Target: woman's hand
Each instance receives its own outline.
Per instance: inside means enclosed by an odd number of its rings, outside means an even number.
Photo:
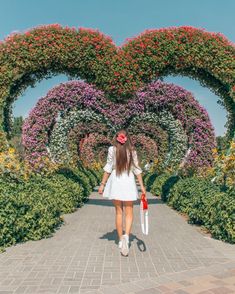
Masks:
[[[101,184],[98,190],[99,195],[100,194],[103,194],[104,186],[104,184]]]
[[[142,177],[142,173],[140,173],[136,175],[137,178],[141,188],[141,192],[146,195],[146,189],[145,189]]]
[[[103,194],[103,192],[105,185],[106,184],[108,179],[110,175],[111,174],[105,171],[103,175],[102,182],[101,180],[100,186],[98,190],[99,195],[100,194]]]
[[[141,187],[141,192],[146,195],[146,190],[144,186]]]

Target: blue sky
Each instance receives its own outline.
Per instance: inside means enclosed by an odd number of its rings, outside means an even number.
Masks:
[[[175,26],[188,25],[200,28],[204,28],[208,31],[215,32],[220,32],[235,43],[235,20],[234,16],[235,6],[235,0],[197,0],[127,0],[44,0],[6,0],[1,2],[0,19],[0,40],[4,39],[7,35],[15,31],[23,32],[28,29],[39,25],[57,23],[68,26],[93,28],[98,29],[104,33],[111,36],[117,45],[121,45],[126,38],[135,36],[148,29]],[[197,100],[206,108],[208,112],[216,131],[216,135],[223,135],[225,131],[224,125],[226,121],[226,111],[217,103],[218,97],[206,88],[200,86],[199,82],[185,77],[173,77],[169,76],[163,80],[177,84],[192,92]],[[49,89],[61,82],[67,81],[67,76],[61,75],[48,80],[44,80],[36,85],[36,87],[27,89],[23,95],[14,104],[14,115],[18,116],[20,115],[27,116],[29,111],[36,103],[39,98],[46,94]]]

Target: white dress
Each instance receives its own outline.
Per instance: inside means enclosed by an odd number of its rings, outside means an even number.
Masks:
[[[103,197],[110,199],[115,199],[124,201],[137,200],[138,198],[138,191],[134,175],[142,174],[142,170],[139,166],[136,151],[133,152],[133,159],[135,166],[133,164],[131,167],[130,173],[124,172],[121,175],[117,176],[115,167],[116,163],[116,147],[110,146],[108,150],[107,163],[103,168],[105,172],[111,173],[108,179],[103,192]]]

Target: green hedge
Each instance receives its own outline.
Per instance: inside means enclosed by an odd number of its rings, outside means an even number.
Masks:
[[[156,177],[151,189],[151,193],[155,195],[160,196],[162,200],[167,202],[167,204],[177,210],[187,214],[189,218],[188,222],[194,224],[200,225],[208,229],[214,238],[233,243],[235,243],[235,188],[224,192],[221,187],[212,183],[210,178],[199,178],[195,176],[184,178],[177,175],[168,174],[164,173]],[[151,176],[147,179],[149,180]]]
[[[100,170],[92,170],[92,171],[96,176],[98,180],[98,183],[97,184],[99,185],[102,179],[102,178],[104,171],[103,169],[98,169]]]
[[[158,173],[154,172],[152,173],[147,174],[144,180],[144,185],[145,183],[146,189],[147,191],[151,191],[152,186],[155,181],[156,177],[157,179]]]
[[[84,173],[88,179],[90,183],[91,186],[93,187],[97,186],[100,181],[100,177],[97,172],[98,171],[95,171],[87,167],[84,167],[84,166],[80,160],[78,161],[77,162],[77,166],[76,170],[78,170]]]
[[[226,193],[221,191],[220,187],[213,184],[210,180],[193,177],[190,178],[180,179],[170,190],[167,203],[175,209],[188,214],[189,218],[189,223],[198,224],[208,229],[214,238],[230,242],[231,243],[235,243],[235,202],[234,189]]]
[[[39,176],[31,177],[29,181],[21,181],[15,182],[9,179],[0,177],[0,252],[6,247],[21,242],[29,240],[36,240],[51,236],[55,229],[59,227],[63,221],[62,214],[75,211],[77,207],[81,207],[87,200],[89,195],[97,181],[95,176],[92,172],[79,169],[71,170],[67,168],[63,168],[52,175],[47,177],[41,177]]]
[[[169,175],[166,174],[162,176],[162,183],[161,192],[160,194],[163,201],[167,201],[168,196],[170,192],[170,191],[175,184],[180,180],[180,177],[177,175]],[[164,177],[165,175],[165,179],[164,181]]]
[[[151,173],[147,172],[148,173],[144,172],[142,176],[143,178],[143,182],[146,187],[146,182],[149,177],[150,177]]]
[[[99,182],[98,178],[95,173],[91,172],[93,171],[89,169],[86,169],[82,170],[85,175],[86,175],[89,180],[90,185],[93,187],[97,186]]]
[[[62,168],[56,173],[63,175],[66,179],[74,181],[75,183],[79,183],[84,189],[83,197],[83,201],[86,201],[91,192],[93,187],[92,186],[89,179],[85,173],[79,168],[71,170],[71,169],[64,167],[66,168]]]
[[[164,184],[165,184],[170,177],[171,175],[168,173],[163,173],[158,176],[155,176],[154,180],[151,186],[150,192],[155,195],[158,196],[162,196],[162,192]]]

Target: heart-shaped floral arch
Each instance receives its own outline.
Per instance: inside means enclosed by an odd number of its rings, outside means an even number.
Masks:
[[[213,159],[211,152],[215,145],[215,135],[207,113],[193,97],[191,93],[178,86],[157,81],[145,86],[135,94],[135,98],[124,104],[118,104],[106,99],[102,91],[98,90],[93,86],[81,81],[72,81],[61,84],[50,90],[46,96],[39,99],[36,106],[30,113],[23,126],[23,141],[26,151],[26,157],[32,164],[44,155],[48,156],[48,151],[47,147],[52,139],[53,132],[61,119],[69,117],[71,111],[75,109],[85,112],[84,117],[80,116],[76,122],[79,123],[79,119],[86,119],[86,111],[87,113],[87,119],[98,116],[101,122],[100,117],[104,117],[114,129],[121,127],[128,127],[131,123],[135,129],[139,124],[141,120],[134,119],[148,113],[150,118],[157,115],[165,110],[172,116],[171,121],[179,121],[182,129],[188,137],[186,144],[192,144],[192,151],[189,160],[190,165],[197,166],[210,165]],[[61,146],[54,154],[66,149],[66,135],[61,135],[63,132],[63,127],[58,136],[54,136],[56,144],[53,146]],[[68,128],[64,128],[64,130],[68,133]],[[172,123],[172,135],[174,125]]]
[[[137,123],[130,129],[129,127],[128,131],[131,136],[139,139],[136,145],[141,154],[141,146],[144,150],[144,157],[145,161],[154,158],[153,154],[157,155],[157,158],[163,158],[168,148],[168,137],[167,132],[160,127],[160,125],[153,125],[152,123],[148,122],[143,123],[139,121],[138,125]],[[75,126],[69,133],[67,141],[68,141],[68,147],[69,152],[73,155],[74,160],[77,160],[80,154],[82,155],[80,146],[82,145],[86,137],[90,134],[95,131],[98,136],[101,134],[107,137],[109,132],[108,127],[103,123],[98,123],[95,121],[93,121],[88,124],[80,123]],[[107,150],[103,150],[100,153],[103,159],[107,154],[106,153]],[[147,147],[151,145],[153,147],[152,149]],[[84,148],[81,149],[84,150]]]
[[[105,139],[105,143],[108,138],[109,146],[112,138],[110,138],[108,134],[109,134],[108,126],[103,123],[98,123],[95,121],[93,121],[88,124],[80,123],[78,124],[69,132],[67,140],[68,144],[67,148],[73,159],[75,161],[79,160],[79,158],[91,158],[92,163],[97,158],[100,162],[104,162],[106,160],[107,152],[107,148],[101,148],[101,146],[98,142],[99,150],[89,151],[87,153],[86,149],[91,150],[91,148],[96,149],[97,146],[96,143],[102,135]],[[168,146],[168,136],[166,132],[159,126],[154,125],[151,123],[140,123],[130,130],[129,128],[128,131],[138,151],[140,158],[143,162],[156,159],[163,158]],[[87,154],[95,154],[97,157],[89,155]],[[105,144],[102,144],[103,147],[107,146],[106,142]],[[93,137],[98,138],[97,140],[93,140]],[[90,135],[94,135],[91,139]],[[85,162],[84,160],[81,161]]]
[[[176,120],[170,112],[164,110],[156,114],[154,113],[144,113],[134,117],[130,123],[129,128],[131,129],[132,124],[135,125],[136,121],[141,121],[145,123],[145,121],[150,121],[153,125],[155,124],[159,125],[165,129],[169,135],[169,139],[170,147],[169,149],[170,157],[167,161],[167,165],[175,165],[179,164],[183,157],[186,151],[187,147],[187,137],[179,120]],[[68,134],[71,128],[72,128],[82,121],[88,123],[93,120],[100,122],[102,121],[102,116],[98,116],[94,111],[77,109],[67,112],[67,115],[57,123],[52,132],[49,147],[50,153],[52,158],[57,161],[62,162],[69,159],[71,156],[68,151]],[[111,123],[110,128],[111,132],[116,130]]]
[[[69,160],[71,156],[68,151],[68,135],[71,129],[73,129],[77,124],[81,123],[88,124],[93,121],[97,122],[99,124],[103,122],[107,125],[110,131],[114,130],[112,125],[104,116],[99,114],[89,109],[82,110],[78,109],[79,110],[74,110],[67,113],[67,114],[64,118],[59,120],[53,130],[50,137],[50,142],[48,148],[51,158],[55,161],[61,162]],[[97,129],[93,130],[96,131]]]
[[[121,47],[116,47],[111,38],[106,36],[95,30],[81,28],[79,29],[64,27],[57,24],[38,27],[21,34],[13,34],[6,38],[0,45],[0,126],[4,131],[8,132],[10,128],[12,105],[14,101],[27,87],[48,76],[63,73],[73,77],[81,78],[103,90],[109,98],[118,101],[123,101],[132,97],[133,93],[146,84],[161,76],[172,74],[185,75],[197,79],[204,85],[210,88],[221,97],[222,101],[228,112],[228,138],[233,138],[235,126],[235,46],[219,33],[211,33],[201,29],[183,26],[149,30],[134,38],[129,40]]]
[[[101,134],[94,133],[90,133],[89,135],[85,137],[80,147],[80,154],[81,154],[80,158],[85,166],[91,166],[98,161],[104,164],[106,160],[107,156],[107,150],[109,146],[110,146],[112,142],[112,138],[106,136]],[[151,159],[153,160],[158,158],[158,150],[156,142],[154,140],[143,134],[137,134],[131,136],[132,141],[138,152],[138,157],[139,161],[144,160],[145,162]]]
[[[91,133],[85,137],[81,145],[80,146],[80,155],[79,159],[83,162],[84,166],[91,166],[96,163],[98,155],[99,155],[102,150],[103,156],[105,160],[107,155],[107,150],[111,143],[111,142],[110,138],[102,134],[98,134],[95,132],[96,133]]]

